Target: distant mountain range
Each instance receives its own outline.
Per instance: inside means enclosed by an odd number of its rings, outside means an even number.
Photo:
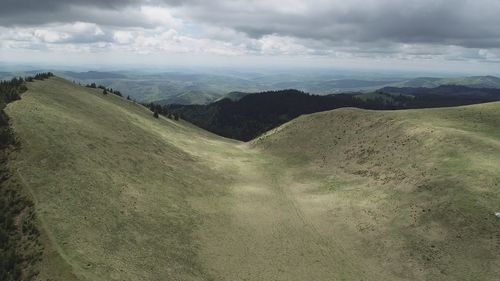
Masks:
[[[162,73],[104,72],[95,72],[75,73],[71,72],[57,73],[61,76],[67,79],[86,84],[94,82],[101,85],[118,90],[125,95],[142,102],[148,102],[153,101],[165,104],[175,103],[184,104],[205,104],[216,100],[227,93],[234,91],[243,91],[247,92],[264,90],[264,88],[249,80],[238,77],[218,75],[194,73],[166,72]]]
[[[384,81],[373,81],[350,79],[346,79],[318,82],[315,88],[311,83],[307,83],[301,86],[300,82],[285,82],[273,85],[278,87],[274,90],[291,89],[296,89],[318,95],[318,91],[330,94],[337,92],[342,93],[354,93],[365,92],[369,93],[379,89],[386,92],[392,92],[405,93],[410,92],[414,94],[419,92],[424,92],[429,93],[429,88],[436,88],[442,86],[466,86],[467,88],[462,88],[444,87],[440,89],[435,89],[435,92],[443,93],[447,91],[452,91],[457,90],[466,92],[466,94],[470,94],[472,89],[483,89],[481,92],[486,88],[495,89],[500,89],[500,78],[493,76],[475,76],[471,77],[443,78],[422,77],[398,82]],[[225,98],[236,101],[251,93],[249,92],[231,92],[215,99],[206,98],[207,103],[221,100]],[[189,99],[168,98],[159,102],[160,104],[204,104],[195,102],[191,103]],[[317,89],[311,91],[306,89]],[[327,91],[324,89],[331,89]]]
[[[98,80],[103,79],[124,79],[128,77],[125,75],[112,72],[101,72],[97,71],[79,72],[72,72],[68,71],[61,74],[64,76],[70,79],[76,79],[81,80],[94,79]]]
[[[392,84],[389,86],[400,87],[421,87],[432,88],[437,87],[443,85],[451,85],[466,86],[474,88],[500,88],[500,78],[493,76],[473,76],[469,77],[445,78],[439,78],[425,77],[413,79]]]
[[[417,78],[401,82],[393,83],[374,91],[380,91],[388,93],[407,94],[415,95],[421,93],[429,94],[430,93],[440,95],[451,94],[455,95],[462,94],[466,95],[477,94],[481,95],[489,90],[500,89],[500,78],[492,76],[476,76],[474,77],[450,78]],[[251,93],[239,92],[231,92],[218,99],[219,100],[226,98],[236,101]],[[173,104],[176,102],[164,102],[161,104]],[[367,91],[368,94],[375,90]],[[474,91],[474,89],[479,89],[478,91]],[[179,103],[183,105],[188,103]]]
[[[72,80],[76,80],[86,83],[95,82],[120,91],[126,95],[130,95],[134,99],[145,102],[154,102],[160,104],[208,104],[226,98],[237,100],[250,93],[274,90],[295,89],[313,94],[326,95],[335,93],[368,92],[387,87],[417,87],[433,88],[443,85],[456,85],[474,88],[500,88],[500,78],[493,76],[479,76],[448,78],[423,77],[413,79],[391,78],[333,78],[327,75],[311,75],[289,74],[272,75],[222,74],[218,75],[205,73],[174,72],[154,73],[112,72],[88,71],[90,72],[63,72],[62,76]]]
[[[67,79],[84,84],[95,83],[120,91],[125,95],[142,102],[154,102],[160,104],[208,104],[226,98],[237,100],[250,93],[288,89],[293,89],[319,95],[326,95],[340,93],[368,93],[385,87],[414,88],[433,88],[443,85],[456,85],[474,88],[500,88],[500,78],[492,76],[478,76],[451,78],[444,78],[424,77],[412,79],[393,77],[383,77],[343,76],[339,74],[292,73],[265,74],[251,73],[229,73],[215,74],[207,72],[168,72],[154,73],[135,71],[89,71],[85,72],[65,71],[53,71],[58,75]],[[0,72],[0,79],[9,79],[15,76],[25,76],[44,71],[37,70],[24,72]]]
[[[441,85],[433,88],[421,87],[385,87],[377,91],[380,92],[395,94],[400,94],[417,96],[422,95],[432,95],[448,97],[472,96],[477,97],[481,97],[496,96],[498,93],[500,88],[488,88],[486,87],[476,88],[468,86],[452,85]]]

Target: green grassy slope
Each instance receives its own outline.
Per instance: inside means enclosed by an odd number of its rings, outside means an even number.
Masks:
[[[22,148],[9,165],[36,200],[36,211],[43,230],[45,252],[39,280],[68,280],[494,280],[500,273],[500,223],[493,215],[500,201],[497,193],[500,135],[496,130],[500,124],[500,103],[450,109],[379,112],[344,109],[301,117],[274,130],[247,145],[213,135],[184,122],[176,122],[164,118],[154,119],[147,109],[113,95],[103,96],[100,90],[84,88],[58,78],[28,84],[29,89],[21,100],[9,105],[7,110]]]
[[[39,216],[53,246],[70,266],[75,275],[83,280],[152,280],[160,278],[190,280],[201,280],[203,276],[196,257],[196,244],[192,235],[194,227],[200,222],[200,215],[188,204],[188,197],[209,196],[223,191],[218,186],[226,181],[225,177],[203,163],[201,156],[188,153],[186,149],[197,149],[196,144],[190,145],[194,138],[199,140],[204,151],[209,151],[214,148],[206,134],[190,127],[163,119],[157,120],[143,107],[111,95],[104,96],[97,90],[84,89],[58,78],[42,82],[30,83],[28,91],[20,102],[11,105],[8,109],[14,128],[23,148],[13,163],[14,168],[35,196]],[[42,276],[52,276],[52,272],[42,272]]]
[[[500,274],[500,220],[493,215],[500,207],[500,177],[498,173],[500,162],[500,102],[456,108],[381,112],[352,109],[343,109],[301,117],[264,135],[252,143],[256,147],[296,163],[294,180],[308,182],[308,187],[301,190],[301,208],[308,211],[312,221],[328,226],[323,234],[336,236],[342,240],[348,252],[365,252],[365,258],[375,259],[381,269],[407,280],[496,280]]]

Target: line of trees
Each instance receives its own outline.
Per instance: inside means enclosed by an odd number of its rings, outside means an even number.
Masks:
[[[122,93],[120,91],[112,89],[113,88],[108,88],[102,85],[97,85],[96,83],[93,83],[85,85],[85,87],[97,89],[102,89],[103,91],[101,92],[105,95],[107,95],[109,93],[122,97],[123,97]],[[129,99],[131,98],[127,97],[128,100],[131,100]]]
[[[39,73],[34,76],[24,77],[26,78],[20,77],[15,77],[10,80],[0,81],[0,102],[1,110],[8,103],[20,99],[20,94],[27,90],[26,83],[24,82],[32,82],[35,80],[44,80],[54,76],[53,72],[48,72],[44,73]]]
[[[17,145],[14,135],[9,125],[9,120],[4,111],[5,106],[9,103],[20,99],[21,94],[27,90],[26,83],[36,80],[43,80],[54,76],[51,72],[37,74],[33,77],[19,78],[14,78],[9,81],[1,81],[0,84],[0,280],[4,281],[25,280],[33,280],[36,273],[36,263],[40,261],[42,256],[42,249],[39,240],[39,232],[36,226],[36,221],[33,203],[21,193],[21,186],[10,178],[10,172],[7,167],[8,155],[9,150]]]
[[[181,115],[179,113],[175,112],[169,110],[168,106],[164,106],[157,104],[153,103],[150,103],[146,104],[142,104],[145,106],[150,109],[153,114],[154,118],[159,118],[159,115],[162,115],[170,119],[177,121],[181,119]]]
[[[51,77],[54,77],[54,74],[51,72],[45,72],[41,73],[38,73],[33,76],[26,77],[25,80],[28,82],[33,82],[35,80],[43,80],[47,79]],[[21,79],[20,77],[19,79]]]
[[[179,121],[181,117],[182,116],[178,113],[169,111],[168,106],[162,106],[157,104],[151,103],[140,103],[144,106],[150,109],[153,114],[154,119],[155,118],[159,118],[160,114],[172,120]],[[122,93],[120,91],[112,89],[113,88],[108,88],[102,85],[98,85],[94,82],[86,85],[84,86],[88,88],[98,89],[102,89],[103,96],[104,95],[108,95],[106,94],[111,93],[121,97],[123,97]],[[130,96],[127,96],[126,99],[129,100],[136,102],[136,101],[130,98]]]
[[[27,90],[25,83],[25,80],[21,77],[17,78],[13,78],[12,80],[8,81],[1,81],[0,84],[0,103],[4,104],[4,105],[10,102],[20,99],[20,93],[21,93]]]
[[[176,120],[176,121],[180,120],[181,116],[179,113],[169,111],[168,106],[162,106],[157,104],[151,103],[142,103],[140,104],[150,109],[153,114],[154,119],[155,118],[159,118],[160,114],[172,120]],[[109,93],[114,94],[118,96],[123,97],[122,93],[120,91],[112,89],[113,88],[108,88],[102,85],[98,85],[94,82],[86,85],[84,86],[88,88],[98,89],[102,89],[102,91],[103,95],[107,95]],[[133,99],[132,99],[127,95],[126,99],[130,101],[136,102],[138,102]]]

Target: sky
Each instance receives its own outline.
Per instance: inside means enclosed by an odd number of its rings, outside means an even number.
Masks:
[[[184,65],[304,67],[347,67],[357,69],[404,69],[409,70],[432,69],[500,74],[500,0],[265,0],[44,0],[0,0],[0,62],[21,63],[45,63],[55,65]]]

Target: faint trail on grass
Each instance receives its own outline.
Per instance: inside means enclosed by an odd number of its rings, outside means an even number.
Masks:
[[[62,249],[54,235],[50,230],[47,224],[42,215],[36,215],[37,218],[42,226],[43,230],[49,239],[52,247],[55,249],[60,256],[73,270],[77,268],[81,271],[81,269],[71,262],[71,260]],[[28,190],[33,199],[35,206],[39,206],[39,201],[36,196],[31,187],[24,177],[17,168],[16,173],[22,185],[24,186],[25,190]]]
[[[227,172],[234,176],[230,196],[224,198],[224,203],[215,204],[217,209],[225,205],[220,217],[215,217],[204,225],[213,225],[198,236],[205,237],[201,244],[206,267],[216,271],[211,273],[221,280],[338,280],[355,265],[345,265],[350,261],[338,253],[344,252],[336,241],[327,239],[305,214],[297,202],[293,191],[294,185],[291,181],[289,171],[257,151],[243,146],[242,154],[233,156],[226,164]],[[225,160],[204,158],[208,161],[217,161],[219,166]]]

